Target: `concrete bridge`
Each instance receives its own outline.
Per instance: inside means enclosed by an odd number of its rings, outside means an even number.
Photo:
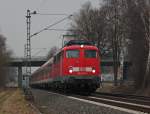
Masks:
[[[27,63],[27,59],[22,57],[19,58],[19,57],[15,58],[12,58],[10,62],[9,61],[9,66],[16,67],[17,67],[30,66],[25,63]],[[35,58],[32,57],[30,62],[32,67],[36,67],[40,66],[46,62],[47,61],[46,57],[33,57]]]
[[[19,67],[30,66],[25,63],[27,63],[27,59],[22,57],[15,57],[17,58],[12,58],[10,62],[9,61],[9,66],[15,67]],[[37,56],[39,57],[32,57],[30,63],[31,67],[38,67],[42,65],[47,61],[46,57],[42,56]],[[109,59],[105,60],[102,60],[101,63],[102,66],[113,66],[113,60],[111,59],[107,60]],[[131,65],[131,62],[130,62],[126,60],[125,62],[124,60],[124,64]]]
[[[12,58],[11,61],[10,60],[8,66],[11,67],[17,67],[18,69],[18,86],[21,87],[22,85],[23,76],[22,71],[22,67],[25,67],[30,65],[28,64],[27,63],[27,59],[22,57],[15,57],[17,58]],[[32,67],[38,67],[45,63],[47,61],[46,57],[32,57],[30,61],[31,68]]]
[[[9,66],[12,67],[18,67],[18,86],[21,87],[22,85],[23,74],[22,73],[22,67],[29,66],[29,63],[27,66],[27,59],[22,57],[15,57],[17,58],[12,58],[10,62],[9,61]],[[46,57],[42,56],[44,57],[32,57],[30,63],[31,67],[38,67],[45,63],[47,61]],[[101,66],[113,66],[113,60],[102,60],[101,62]],[[128,67],[130,64],[131,66],[131,63],[127,61],[125,61],[124,64],[124,69]]]

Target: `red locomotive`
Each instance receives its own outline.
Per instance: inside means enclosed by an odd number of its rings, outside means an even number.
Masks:
[[[89,92],[93,92],[99,87],[100,83],[100,76],[101,72],[100,67],[100,61],[99,52],[97,47],[93,45],[89,42],[81,40],[77,41],[78,40],[72,40],[67,43],[55,56],[51,58],[43,65],[37,70],[33,73],[31,77],[30,84],[33,87],[48,88],[52,87],[53,88],[66,90],[67,89],[76,89],[81,90],[81,89]]]

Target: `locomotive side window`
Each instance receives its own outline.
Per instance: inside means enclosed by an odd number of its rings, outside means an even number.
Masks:
[[[79,50],[67,50],[66,53],[66,57],[69,58],[78,58],[79,56]]]
[[[97,56],[97,51],[95,50],[85,50],[84,54],[86,58],[96,58]]]

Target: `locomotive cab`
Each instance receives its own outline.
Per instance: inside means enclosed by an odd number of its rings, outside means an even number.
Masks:
[[[98,49],[96,46],[90,45],[80,45],[74,44],[76,45],[70,45],[64,48],[63,71],[63,75],[65,78],[65,82],[74,86],[81,89],[80,87],[86,88],[90,90],[94,91],[99,87],[100,81],[100,72],[101,74],[100,67],[100,59]]]

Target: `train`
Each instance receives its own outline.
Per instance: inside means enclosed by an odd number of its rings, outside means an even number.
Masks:
[[[86,91],[91,93],[96,91],[97,88],[99,88],[101,80],[101,70],[100,65],[101,61],[99,51],[97,47],[92,43],[88,41],[82,40],[72,40],[67,43],[52,57],[45,63],[39,68],[34,72],[32,74],[30,80],[30,86],[33,87],[43,88],[50,89],[50,88],[62,90],[66,91],[67,90],[77,90]]]

